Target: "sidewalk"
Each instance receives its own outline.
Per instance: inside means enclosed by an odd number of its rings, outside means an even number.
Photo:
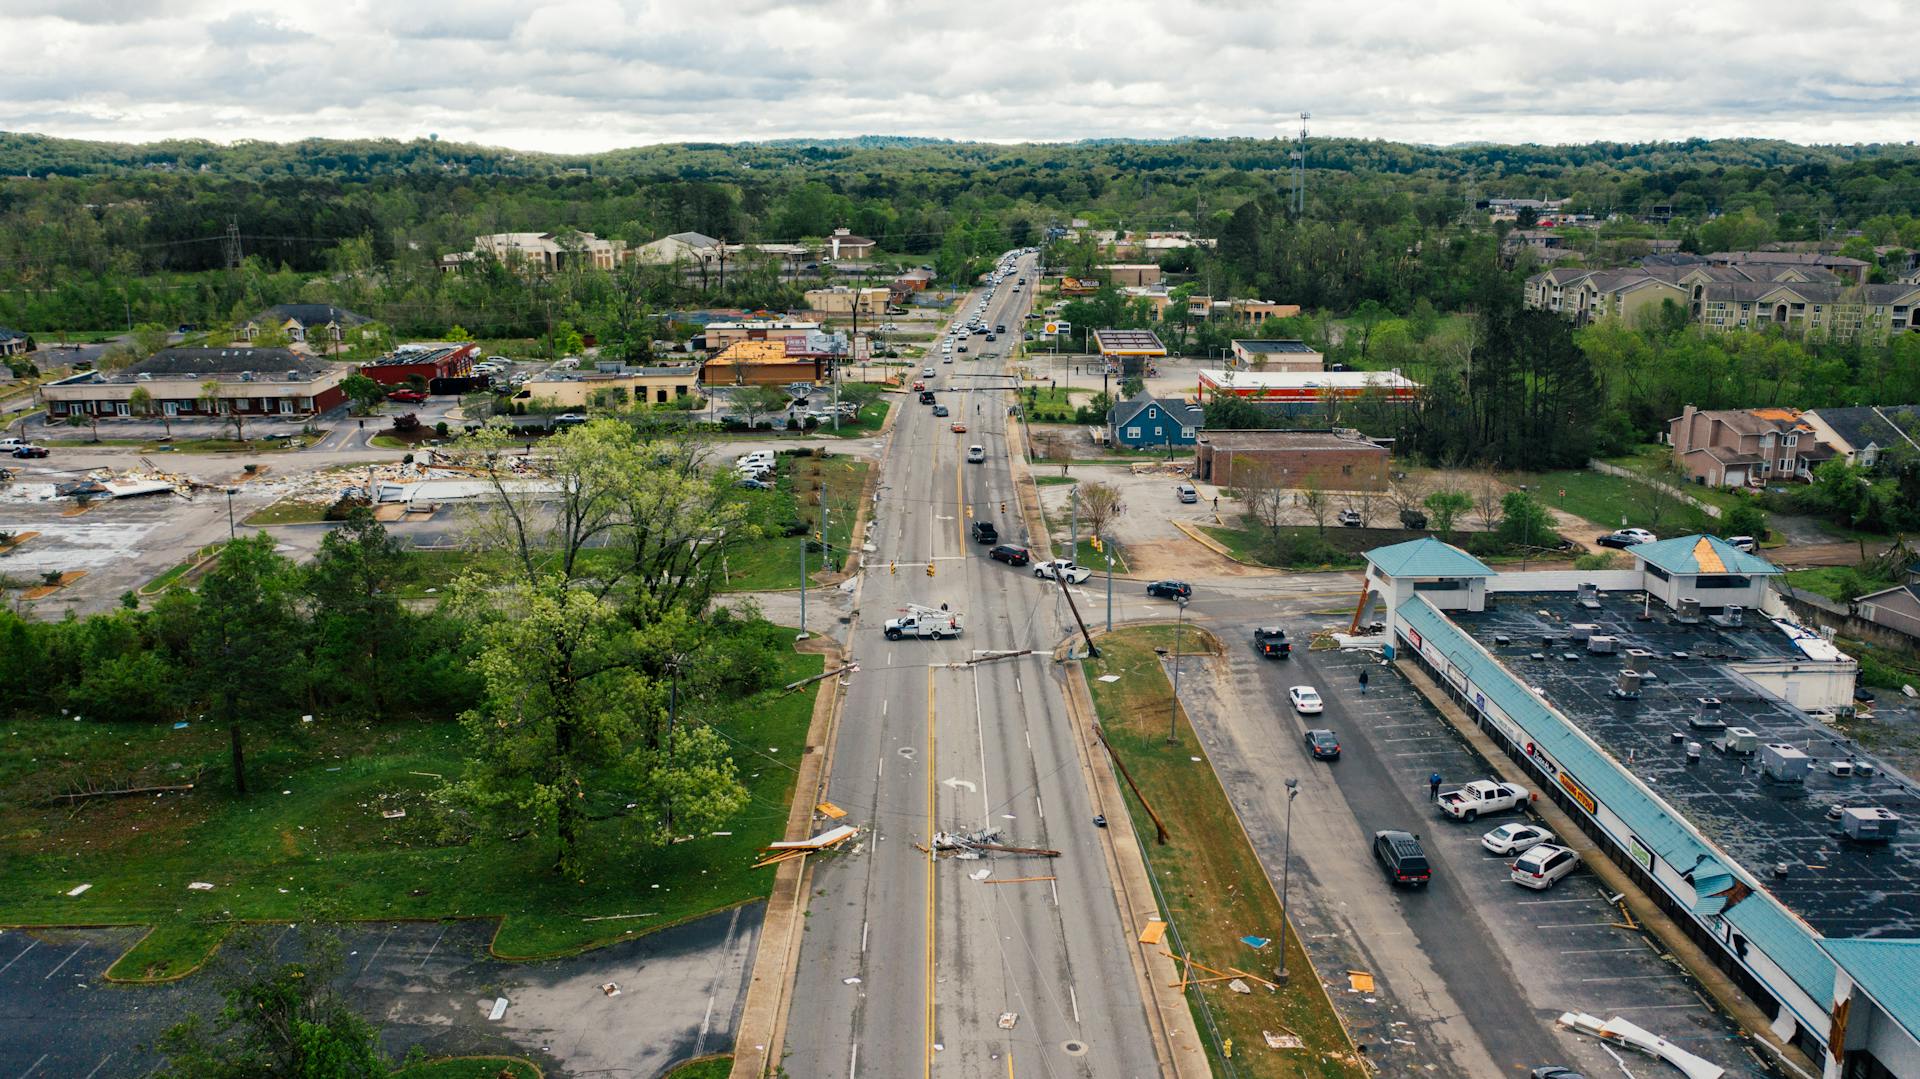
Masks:
[[[1531,807],[1559,837],[1560,841],[1580,855],[1583,866],[1597,877],[1611,893],[1617,893],[1634,920],[1686,969],[1717,1005],[1746,1031],[1753,1043],[1768,1059],[1790,1075],[1811,1079],[1821,1074],[1820,1066],[1772,1032],[1768,1015],[1603,851],[1551,798],[1536,800]],[[1412,660],[1398,659],[1393,665],[1505,781],[1526,785],[1537,782],[1506,755],[1488,734]]]

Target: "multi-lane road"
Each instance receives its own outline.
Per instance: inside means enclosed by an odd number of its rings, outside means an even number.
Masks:
[[[1058,589],[1026,571],[988,560],[967,535],[971,519],[993,519],[1006,542],[1024,540],[1008,452],[1008,410],[1014,399],[1006,364],[1032,293],[1003,284],[991,298],[984,321],[1010,328],[995,344],[943,364],[936,346],[928,361],[944,419],[908,396],[887,445],[849,651],[861,669],[846,691],[827,795],[869,831],[857,852],[816,866],[781,1064],[798,1078],[872,1076],[1152,1076],[1160,1072],[1068,722],[1063,683],[1047,655],[1062,633]],[[999,828],[1007,845],[1058,849],[1058,859],[1000,855],[974,860],[932,857],[923,849],[934,832]],[[964,614],[964,636],[948,641],[885,640],[879,625],[909,603],[947,606]],[[1040,655],[968,665],[981,651],[1038,648]],[[985,463],[964,461],[972,444],[986,447]],[[972,315],[978,292],[963,305],[961,318]]]

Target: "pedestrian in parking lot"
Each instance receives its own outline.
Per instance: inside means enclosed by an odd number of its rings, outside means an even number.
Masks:
[[[1437,802],[1442,780],[1440,773],[1436,772],[1431,774],[1429,779],[1430,793],[1430,800]]]
[[[1363,668],[1359,674],[1358,678],[1360,690],[1363,695],[1367,692],[1369,680],[1369,672]]]

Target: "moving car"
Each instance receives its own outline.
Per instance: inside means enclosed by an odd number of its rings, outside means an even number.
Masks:
[[[1310,729],[1305,734],[1305,744],[1314,758],[1318,760],[1339,760],[1341,748],[1338,738],[1330,729]]]
[[[1019,566],[1028,564],[1031,560],[1031,554],[1026,548],[1013,545],[1004,544],[993,547],[988,554],[992,559],[1005,562],[1011,565]]]
[[[1600,546],[1618,549],[1623,549],[1640,544],[1655,542],[1658,537],[1649,531],[1638,528],[1623,528],[1599,537],[1594,541]]]
[[[1390,885],[1410,887],[1425,887],[1431,879],[1431,869],[1417,836],[1401,830],[1384,830],[1375,833],[1372,849],[1376,860],[1381,864]]]
[[[1484,848],[1493,854],[1500,855],[1517,854],[1541,843],[1552,843],[1557,837],[1546,828],[1533,824],[1516,822],[1503,825],[1485,834],[1481,841]]]
[[[935,392],[929,389],[920,391],[919,396],[920,403],[925,404],[933,404],[935,401]]]
[[[967,429],[966,424],[960,421],[954,421],[950,426],[950,430],[954,433],[966,433]]]
[[[1288,696],[1296,712],[1303,715],[1320,714],[1324,706],[1322,699],[1313,686],[1297,685],[1288,688]]]
[[[946,406],[936,404],[931,412],[933,416],[943,418],[947,417],[951,414]]]
[[[997,543],[999,539],[996,526],[991,521],[976,521],[971,525],[970,532],[972,538],[976,543],[992,544]]]
[[[12,449],[11,454],[14,458],[25,459],[46,458],[51,454],[45,447],[29,444],[19,444]]]
[[[1449,816],[1471,822],[1484,813],[1493,813],[1514,809],[1528,804],[1531,797],[1527,789],[1518,785],[1490,780],[1477,780],[1458,788],[1441,792],[1437,799],[1440,810]]]
[[[426,401],[428,396],[426,393],[412,389],[398,389],[388,392],[387,399],[406,403],[420,403]]]
[[[1569,848],[1549,843],[1542,843],[1528,849],[1512,864],[1511,877],[1514,883],[1536,890],[1546,890],[1579,867],[1579,856]]]
[[[1187,582],[1175,580],[1162,580],[1149,583],[1146,588],[1146,595],[1153,597],[1176,599],[1189,599],[1192,595],[1192,586]]]
[[[922,372],[922,377],[930,379],[934,377],[936,373],[932,367],[927,367]]]
[[[969,447],[966,456],[967,463],[983,463],[987,457],[983,446],[976,444]]]
[[[1064,576],[1069,583],[1078,584],[1085,582],[1091,575],[1091,570],[1079,566],[1068,559],[1056,559],[1035,564],[1033,572],[1036,577],[1049,578]]]
[[[1289,659],[1291,652],[1291,641],[1288,640],[1284,629],[1276,625],[1266,627],[1256,627],[1253,631],[1253,642],[1256,649],[1266,658]]]

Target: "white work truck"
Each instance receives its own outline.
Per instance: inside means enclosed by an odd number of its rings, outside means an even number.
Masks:
[[[909,603],[902,617],[886,620],[883,625],[884,636],[889,640],[898,640],[907,637],[936,640],[959,637],[962,633],[962,618],[958,612]]]
[[[1522,807],[1528,803],[1530,796],[1527,789],[1518,785],[1487,780],[1469,782],[1462,787],[1441,792],[1437,800],[1441,811],[1454,818],[1471,822],[1483,814],[1500,812]]]

